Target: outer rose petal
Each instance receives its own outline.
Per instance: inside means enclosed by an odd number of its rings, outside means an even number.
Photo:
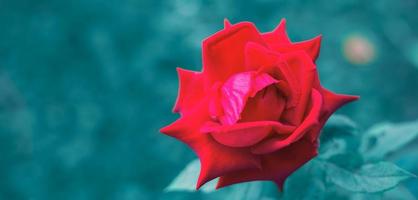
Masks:
[[[263,180],[269,180],[273,181],[277,184],[279,188],[282,188],[284,182],[287,177],[297,169],[312,158],[317,155],[317,146],[314,144],[306,140],[300,140],[291,145],[279,151],[269,154],[261,155],[262,169],[254,169],[238,171],[230,173],[226,175],[220,177],[217,187],[218,188],[224,187],[232,184],[250,181]]]
[[[226,29],[231,27],[232,25],[229,20],[225,18],[224,21],[224,28]]]
[[[255,122],[245,122],[232,125],[222,125],[215,123],[211,122],[207,123],[201,128],[201,132],[206,133],[210,133],[217,142],[226,146],[233,147],[245,147],[253,145],[259,142],[266,137],[273,131],[285,135],[289,134],[295,130],[294,126],[285,125],[276,121],[257,121]]]
[[[280,53],[285,53],[300,50],[304,50],[312,59],[314,61],[316,60],[319,54],[321,38],[322,36],[316,37],[310,40],[300,42],[292,43],[287,35],[286,30],[286,20],[282,19],[279,25],[271,32],[266,33],[262,34],[264,40],[271,49]]]
[[[322,36],[318,36],[312,39],[300,42],[298,42],[290,44],[277,43],[275,44],[269,43],[270,48],[280,53],[284,53],[301,50],[305,51],[311,58],[314,62],[316,60],[319,54],[321,41]]]
[[[199,102],[204,96],[204,86],[203,77],[201,73],[196,72],[178,68],[177,69],[179,80],[179,85],[178,96],[174,107],[172,112],[180,112],[182,115],[192,110],[195,105],[195,102]]]
[[[295,142],[304,136],[305,133],[315,126],[318,125],[318,121],[323,103],[321,95],[317,90],[313,89],[311,97],[311,107],[312,107],[304,120],[296,129],[290,136],[285,139],[279,138],[274,138],[264,141],[257,145],[253,147],[252,152],[256,154],[264,154],[273,152],[281,149]]]
[[[244,55],[245,45],[249,42],[254,42],[262,45],[266,45],[259,32],[252,23],[247,22],[243,22],[231,26],[207,38],[203,43],[203,72],[206,80],[206,84],[210,85],[217,81],[224,81],[232,75],[236,73],[245,71],[245,63]]]
[[[212,136],[209,134],[200,133],[200,128],[205,122],[210,120],[208,110],[209,98],[205,98],[188,115],[184,115],[179,119],[173,123],[161,129],[160,131],[183,142],[193,149],[198,156],[201,162],[201,169],[197,185],[197,189],[205,183],[215,178],[234,171],[247,169],[258,168],[260,167],[259,158],[250,153],[248,149],[236,148],[231,148],[223,145],[213,140]]]
[[[266,33],[262,34],[264,41],[269,44],[271,43],[275,43],[290,44],[291,42],[286,32],[286,20],[284,19],[282,19],[277,27],[271,32]]]
[[[276,53],[267,49],[267,48],[261,45],[256,43],[251,42],[246,45],[245,50],[245,66],[247,70],[258,70],[263,67],[270,67],[275,65],[277,64],[279,55]]]
[[[212,86],[212,87],[209,92],[211,97],[210,96],[209,109],[210,116],[213,120],[217,120],[218,116],[223,116],[224,114],[223,109],[221,103],[221,94],[222,96],[220,89],[222,85],[219,81]]]
[[[312,131],[309,133],[309,137],[312,142],[316,142],[317,141],[319,137],[320,131],[330,116],[339,108],[348,103],[356,100],[360,97],[357,96],[347,95],[336,94],[326,89],[321,87],[320,90],[321,93],[323,98],[323,106],[319,120],[319,126],[314,127]]]

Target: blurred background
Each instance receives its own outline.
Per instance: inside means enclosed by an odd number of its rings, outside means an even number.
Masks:
[[[323,40],[320,57],[317,63],[322,84],[335,92],[360,95],[362,100],[345,107],[338,112],[348,116],[365,129],[381,121],[400,122],[418,119],[418,0],[383,0],[377,1],[345,0],[339,1],[263,0],[244,3],[240,0],[225,1],[183,0],[164,1],[138,0],[111,0],[107,1],[89,0],[55,1],[49,0],[0,0],[0,199],[179,199],[195,199],[201,197],[200,193],[178,194],[167,194],[162,191],[186,164],[196,156],[183,144],[158,132],[159,128],[175,120],[178,116],[170,112],[176,98],[178,82],[175,68],[179,66],[193,70],[201,70],[201,40],[223,28],[223,19],[227,18],[233,23],[250,20],[263,32],[272,30],[283,17],[287,19],[288,34],[293,41],[301,41],[322,34]],[[418,140],[407,147],[418,153]],[[417,165],[408,169],[417,174]],[[418,189],[412,191],[418,198]]]

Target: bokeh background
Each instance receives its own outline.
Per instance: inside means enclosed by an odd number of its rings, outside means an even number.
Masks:
[[[264,0],[250,2],[238,0],[229,1],[179,0],[168,1],[120,0],[78,0],[64,1],[42,0],[0,0],[0,199],[176,199],[198,199],[201,194],[169,194],[162,191],[184,166],[196,156],[183,144],[158,132],[159,128],[175,120],[178,116],[170,112],[177,94],[177,76],[175,68],[179,66],[193,70],[201,70],[201,40],[223,28],[223,19],[228,18],[233,23],[244,21],[254,22],[261,31],[270,31],[278,24],[281,18],[287,18],[288,34],[293,41],[309,39],[319,34],[323,35],[321,54],[317,63],[323,85],[336,92],[361,95],[361,100],[346,107],[338,112],[348,116],[365,129],[381,121],[401,122],[418,119],[418,0],[381,0],[377,1],[345,0],[338,1]],[[407,147],[418,153],[418,140]],[[410,191],[418,197],[418,188]],[[417,167],[408,170],[418,173]]]

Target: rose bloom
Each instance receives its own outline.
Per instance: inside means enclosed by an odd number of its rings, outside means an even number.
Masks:
[[[225,19],[225,28],[203,41],[203,72],[196,72],[178,68],[180,86],[177,101],[174,108],[181,116],[177,121],[161,129],[160,131],[185,143],[196,153],[200,160],[201,168],[197,184],[197,189],[210,180],[219,177],[217,188],[248,181],[263,180],[273,181],[281,189],[286,178],[293,172],[318,154],[318,140],[321,128],[333,112],[343,105],[358,98],[354,96],[336,94],[322,87],[319,80],[315,62],[319,53],[321,36],[306,41],[293,43],[288,38],[285,29],[285,20],[282,20],[276,29],[267,33],[260,33],[252,23],[244,22],[232,25]]]

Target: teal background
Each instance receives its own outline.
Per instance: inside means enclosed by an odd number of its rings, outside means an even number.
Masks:
[[[111,0],[107,1],[87,0],[57,1],[47,0],[2,0],[0,4],[0,199],[195,199],[201,197],[201,193],[166,193],[162,191],[186,164],[196,156],[183,144],[158,132],[159,128],[175,120],[178,116],[170,112],[177,94],[177,75],[174,67],[181,66],[187,69],[201,70],[201,40],[223,28],[223,18],[228,18],[233,24],[242,21],[252,21],[263,32],[272,30],[283,17],[287,19],[288,34],[293,41],[309,39],[319,34],[323,35],[321,54],[317,63],[322,84],[335,92],[361,95],[360,100],[341,109],[339,113],[349,116],[364,129],[378,122],[385,121],[400,122],[418,119],[418,0],[391,0],[369,1],[354,0],[334,1],[284,1],[262,0],[253,2],[235,1],[199,1],[183,0],[171,1]],[[368,41],[375,51],[375,56],[367,64],[357,64],[345,56],[343,49],[347,38],[354,35]],[[408,148],[410,152],[418,152],[418,141],[414,141]],[[409,188],[418,198],[418,189]],[[411,172],[418,173],[418,167],[413,167]]]

